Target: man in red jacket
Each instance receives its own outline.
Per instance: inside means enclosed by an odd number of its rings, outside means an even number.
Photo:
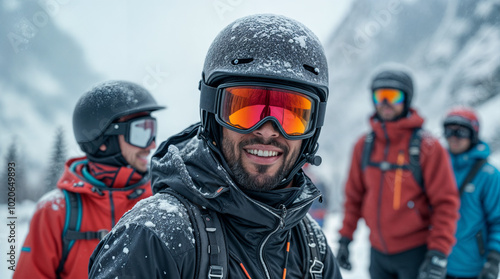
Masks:
[[[371,94],[376,111],[369,121],[374,132],[360,138],[355,145],[349,174],[345,189],[345,215],[340,233],[341,237],[337,257],[341,267],[350,270],[348,245],[351,241],[359,219],[363,217],[370,230],[371,253],[369,273],[372,279],[396,278],[401,279],[440,279],[446,276],[447,257],[455,241],[454,236],[458,214],[459,200],[456,186],[448,154],[435,138],[420,130],[424,121],[410,105],[413,94],[413,83],[409,74],[397,66],[382,71],[374,76],[371,86]],[[413,147],[409,140],[420,139],[419,147]]]
[[[165,107],[159,106],[147,90],[136,84],[124,81],[110,81],[98,85],[83,95],[76,104],[73,116],[73,128],[76,140],[87,157],[68,159],[65,170],[55,190],[48,193],[38,202],[35,214],[32,218],[28,235],[22,248],[20,257],[13,278],[88,278],[87,266],[90,256],[102,237],[112,228],[124,213],[130,209],[140,200],[152,195],[148,170],[148,155],[155,148],[156,120],[150,113]]]

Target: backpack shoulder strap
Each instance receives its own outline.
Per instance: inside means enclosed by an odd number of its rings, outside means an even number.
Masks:
[[[170,188],[160,191],[163,193],[167,193],[177,198],[185,207],[190,217],[193,227],[197,245],[197,249],[195,278],[206,279],[219,279],[228,277],[227,258],[225,238],[220,220],[217,213],[192,203],[183,196]]]
[[[66,215],[64,228],[62,234],[62,255],[56,273],[58,278],[60,277],[60,273],[64,270],[64,265],[68,256],[70,250],[74,244],[75,240],[71,240],[66,237],[68,231],[80,230],[82,212],[81,199],[80,195],[76,193],[65,190],[62,190],[65,198]]]
[[[423,180],[422,170],[420,162],[421,145],[422,139],[422,128],[415,128],[410,139],[409,148],[409,166],[410,170],[416,181],[420,186],[425,193],[424,181]]]
[[[376,132],[372,131],[370,133],[366,134],[363,148],[361,166],[362,171],[364,171],[367,165],[369,164],[374,142],[375,137],[375,133]]]
[[[208,266],[208,279],[223,278],[227,278],[227,256],[225,244],[225,237],[223,233],[221,224],[217,212],[207,210],[206,208],[200,207],[201,216],[203,221],[202,225],[204,230],[200,230],[200,233],[205,232],[208,239],[208,243],[201,243],[202,251],[204,255],[204,250],[208,252],[208,264],[202,264],[202,266]],[[207,278],[206,275],[199,278]],[[207,246],[207,249],[203,248]]]
[[[466,187],[466,185],[470,183],[474,178],[483,166],[486,162],[487,164],[487,160],[483,158],[483,159],[476,160],[476,161],[469,172],[468,173],[466,177],[462,183],[459,188],[459,193],[460,197],[461,197]]]
[[[308,269],[310,278],[315,279],[322,279],[323,277],[324,260],[326,255],[326,242],[320,240],[325,238],[323,235],[319,235],[319,231],[314,229],[310,217],[306,215],[301,221],[300,226],[306,238],[307,246],[308,247],[307,258],[309,265]]]
[[[58,278],[60,277],[60,273],[64,270],[64,266],[70,251],[72,248],[76,240],[85,240],[96,239],[101,240],[109,231],[105,230],[81,232],[82,212],[82,203],[80,194],[65,190],[62,190],[65,197],[66,205],[66,215],[64,228],[62,234],[62,255],[56,273]]]

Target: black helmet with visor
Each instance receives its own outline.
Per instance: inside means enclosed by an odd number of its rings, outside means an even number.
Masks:
[[[156,119],[149,116],[150,112],[166,108],[157,104],[155,100],[148,90],[137,84],[131,82],[118,80],[100,83],[82,95],[77,102],[73,114],[73,131],[77,142],[82,150],[94,161],[114,165],[122,165],[127,164],[121,153],[116,135],[123,134],[126,141],[132,145],[143,148],[150,145],[156,134]],[[120,118],[137,114],[137,117],[122,122],[118,122]],[[102,144],[106,144],[107,149],[104,153],[99,148]]]

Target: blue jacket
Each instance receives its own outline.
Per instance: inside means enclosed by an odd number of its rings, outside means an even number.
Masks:
[[[492,250],[500,251],[500,172],[487,162],[477,174],[470,184],[466,186],[461,198],[460,214],[460,218],[458,222],[456,234],[456,244],[453,248],[448,260],[448,274],[453,276],[462,277],[474,277],[478,276],[485,262],[488,252]],[[486,158],[490,155],[490,149],[486,143],[481,142],[469,151],[456,155],[450,153],[456,181],[459,188],[476,160]]]

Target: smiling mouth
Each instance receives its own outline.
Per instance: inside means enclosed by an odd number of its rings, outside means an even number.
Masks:
[[[247,149],[246,152],[252,155],[254,155],[260,157],[276,157],[280,155],[280,153],[276,151],[272,151],[255,149]]]
[[[138,158],[145,161],[148,161],[148,157],[149,153],[148,155],[138,155]]]

